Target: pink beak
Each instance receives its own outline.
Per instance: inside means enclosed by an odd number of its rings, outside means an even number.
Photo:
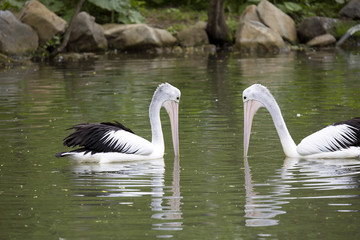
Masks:
[[[178,123],[178,102],[174,101],[166,101],[163,105],[165,108],[169,116],[171,125],[172,136],[174,152],[175,156],[178,157],[179,155],[179,142]]]
[[[260,102],[253,100],[249,100],[245,102],[244,103],[244,143],[243,141],[244,147],[244,158],[247,158],[248,149],[249,145],[251,130],[253,118],[258,109],[263,106]]]

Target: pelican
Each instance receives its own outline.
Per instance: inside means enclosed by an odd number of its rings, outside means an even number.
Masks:
[[[96,124],[79,124],[72,127],[74,131],[63,140],[64,145],[70,147],[82,147],[73,151],[57,153],[55,157],[69,157],[79,162],[96,162],[101,163],[140,160],[158,159],[163,157],[164,153],[164,141],[160,117],[161,106],[165,108],[170,118],[173,145],[175,156],[179,155],[178,118],[178,106],[181,94],[180,90],[168,83],[163,83],[158,86],[153,96],[149,109],[149,113],[152,135],[152,142],[134,134],[130,129],[119,123],[104,122]]]
[[[355,118],[330,125],[308,136],[301,141],[299,145],[296,145],[289,132],[284,121],[281,111],[275,99],[267,88],[259,84],[254,84],[243,91],[244,115],[244,155],[245,159],[247,156],[253,117],[260,107],[265,107],[269,112],[272,118],[281,142],[284,153],[287,157],[308,158],[355,158],[360,156],[360,118]]]

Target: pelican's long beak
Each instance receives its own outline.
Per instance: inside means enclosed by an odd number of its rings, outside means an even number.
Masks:
[[[166,101],[163,105],[165,108],[169,116],[171,125],[172,136],[174,152],[175,156],[179,157],[179,142],[178,123],[178,102],[174,101]]]
[[[244,158],[248,157],[247,156],[250,138],[252,124],[253,118],[258,109],[263,106],[260,102],[253,100],[249,100],[245,102],[244,103],[244,149]]]

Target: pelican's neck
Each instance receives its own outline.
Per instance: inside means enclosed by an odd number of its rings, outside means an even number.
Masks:
[[[296,145],[289,132],[286,125],[284,120],[280,109],[277,103],[273,97],[271,95],[271,100],[269,105],[266,107],[271,115],[278,134],[283,148],[283,150],[286,156],[291,157],[295,157],[299,156],[296,149]]]
[[[151,127],[152,135],[152,142],[163,154],[164,150],[164,141],[162,129],[161,124],[160,115],[161,103],[153,99],[150,105],[149,110],[149,115]]]

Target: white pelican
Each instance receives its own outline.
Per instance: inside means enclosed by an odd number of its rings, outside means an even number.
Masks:
[[[68,156],[79,162],[100,162],[98,163],[140,160],[156,159],[164,157],[164,141],[160,117],[160,110],[162,106],[165,108],[170,118],[172,134],[173,145],[175,156],[178,156],[179,152],[178,123],[178,105],[181,93],[180,90],[168,83],[164,83],[159,85],[154,94],[149,109],[149,113],[152,135],[152,142],[136,135],[129,129],[117,122],[114,123],[104,122],[97,124],[80,124],[73,126],[74,132],[64,139],[64,145],[70,147],[82,147],[68,152],[57,153],[56,157],[64,157]]]
[[[313,158],[352,158],[359,157],[360,153],[360,118],[353,118],[353,119],[332,124],[310,135],[302,140],[299,145],[296,145],[289,132],[284,121],[281,111],[276,101],[267,88],[259,84],[254,84],[243,91],[244,113],[244,157],[247,157],[249,142],[253,117],[260,107],[265,107],[269,112],[272,118],[281,142],[284,153],[288,157]]]

